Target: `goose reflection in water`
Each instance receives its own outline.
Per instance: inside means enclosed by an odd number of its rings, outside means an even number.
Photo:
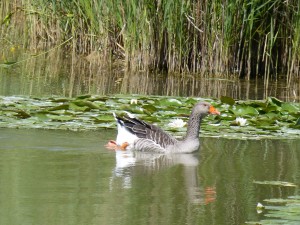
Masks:
[[[176,165],[183,165],[183,171],[185,187],[184,187],[188,195],[189,201],[193,204],[208,204],[214,201],[216,193],[214,187],[205,187],[207,188],[200,187],[198,176],[199,153],[189,154],[166,154],[160,153],[138,152],[133,151],[115,150],[116,158],[116,165],[112,172],[112,175],[110,179],[110,190],[113,191],[115,187],[120,188],[119,183],[121,178],[121,188],[124,189],[128,189],[133,188],[132,181],[138,169],[142,168],[151,173],[165,170],[170,168]],[[118,178],[118,185],[114,185],[114,184]]]

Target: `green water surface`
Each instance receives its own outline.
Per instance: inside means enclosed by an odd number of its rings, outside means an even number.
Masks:
[[[201,138],[202,144],[199,153],[173,156],[137,154],[111,151],[104,148],[106,141],[115,138],[115,130],[103,130],[84,132],[30,129],[0,129],[0,224],[40,224],[87,225],[148,224],[206,224],[227,225],[243,224],[247,221],[257,221],[265,216],[256,212],[256,204],[267,198],[284,198],[297,193],[298,187],[269,186],[256,184],[252,181],[285,181],[300,185],[300,140],[234,140],[219,138]]]

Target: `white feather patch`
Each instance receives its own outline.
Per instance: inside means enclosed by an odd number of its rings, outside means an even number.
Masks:
[[[117,145],[121,145],[125,142],[126,142],[130,145],[132,145],[135,140],[139,138],[135,135],[131,133],[127,130],[122,122],[116,119],[116,115],[114,112],[113,114],[117,122],[117,132],[118,130],[116,141]],[[134,118],[133,114],[128,113],[128,116],[132,118]]]

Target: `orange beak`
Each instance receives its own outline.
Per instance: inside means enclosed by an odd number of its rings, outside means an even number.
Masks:
[[[209,113],[212,114],[216,115],[220,115],[220,113],[217,109],[212,106],[210,106]]]

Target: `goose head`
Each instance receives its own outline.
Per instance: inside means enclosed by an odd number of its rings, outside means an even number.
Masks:
[[[209,114],[218,115],[220,115],[220,112],[214,107],[209,103],[205,102],[200,102],[198,103],[194,106],[194,107],[192,111],[192,114],[201,115],[201,117],[203,117]]]

